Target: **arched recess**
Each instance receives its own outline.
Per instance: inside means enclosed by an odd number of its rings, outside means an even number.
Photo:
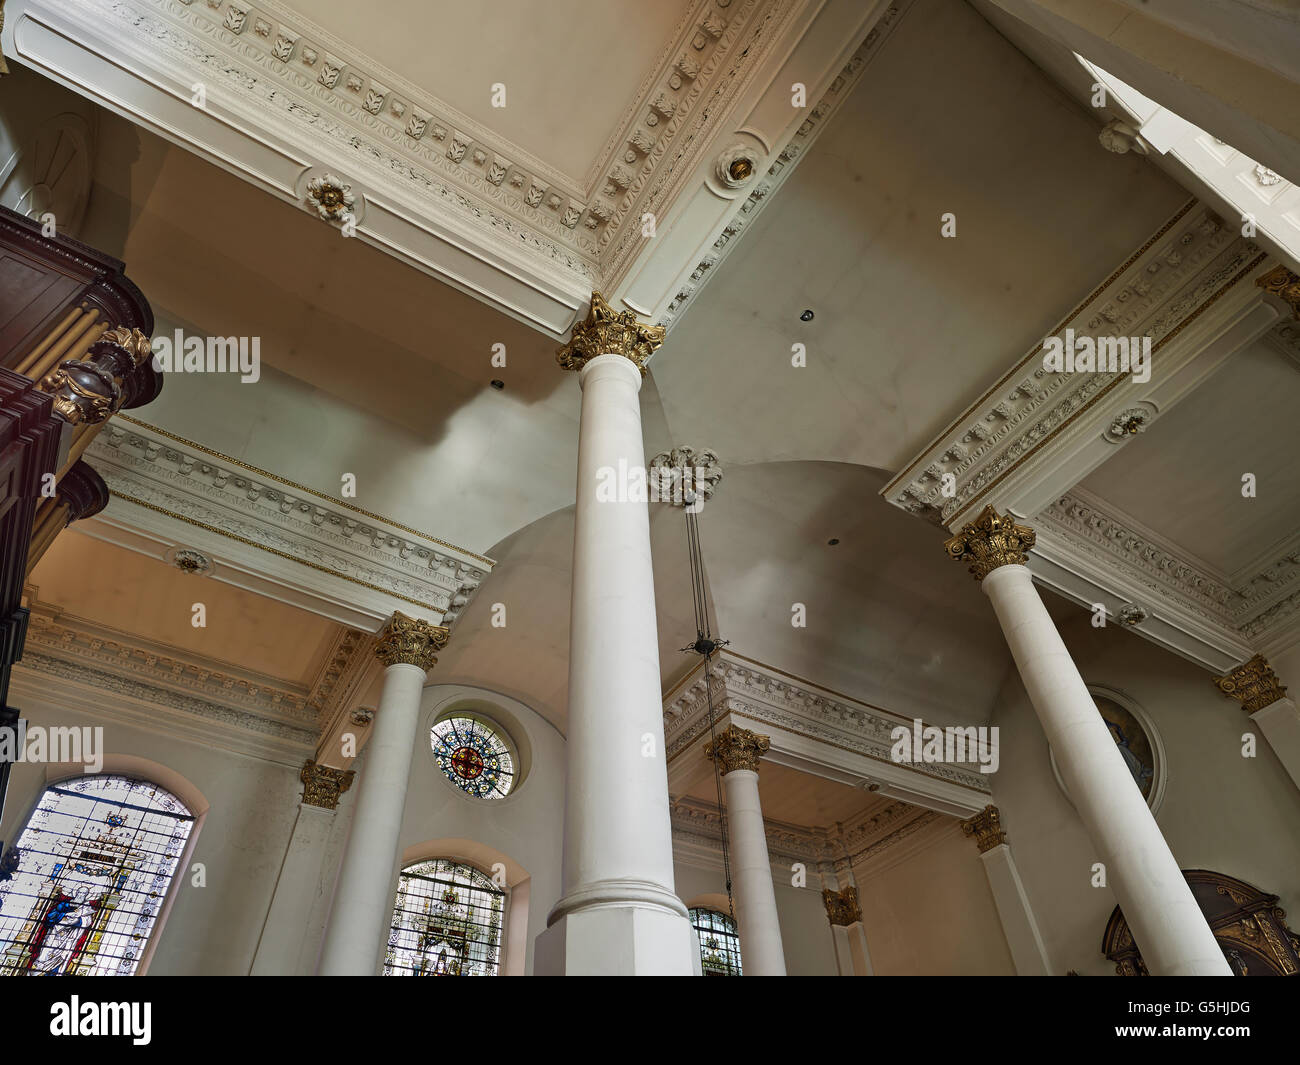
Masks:
[[[413,863],[436,858],[450,859],[472,866],[501,883],[503,878],[508,895],[504,918],[504,929],[500,976],[525,976],[525,962],[528,943],[528,922],[530,901],[531,875],[520,863],[504,853],[478,841],[461,838],[449,837],[425,841],[405,848],[400,867],[405,868]]]
[[[31,799],[29,808],[22,822],[24,833],[50,787],[101,777],[122,777],[149,784],[169,793],[186,808],[191,824],[165,895],[160,904],[133,975],[146,976],[160,938],[164,933],[171,909],[186,877],[201,829],[210,805],[203,793],[186,777],[167,766],[135,755],[105,753],[98,759],[96,772],[86,772],[86,762],[52,762],[46,765],[45,779]]]
[[[1300,937],[1287,926],[1285,912],[1277,905],[1279,898],[1241,880],[1209,870],[1184,870],[1183,874],[1235,974],[1245,976],[1300,976]],[[1117,976],[1150,975],[1118,905],[1112,912],[1103,936],[1102,953],[1115,963]]]

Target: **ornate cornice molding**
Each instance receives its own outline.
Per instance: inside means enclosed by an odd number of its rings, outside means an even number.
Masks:
[[[986,505],[982,512],[945,543],[945,550],[954,561],[970,562],[969,571],[980,582],[994,569],[1007,565],[1023,565],[1027,560],[1027,552],[1035,545],[1036,535],[1032,528],[1017,524],[1011,514],[999,515],[991,505]]]
[[[1015,472],[1024,471],[1049,444],[1055,447],[1077,430],[1081,417],[1096,410],[1098,418],[1129,405],[1128,372],[1056,373],[1043,368],[1043,344],[1038,344],[884,487],[881,494],[894,505],[944,525],[981,504],[992,491]],[[1153,358],[1158,357],[1188,326],[1246,278],[1266,264],[1266,254],[1203,205],[1191,200],[1068,314],[1049,334],[1060,337],[1068,327],[1083,336],[1151,337]]]
[[[355,775],[355,770],[342,770],[319,764],[313,759],[307,759],[302,768],[300,776],[303,786],[302,803],[330,810],[335,810],[342,794],[350,788]]]
[[[798,862],[824,864],[840,872],[860,868],[941,819],[941,814],[899,801],[890,803],[882,809],[870,808],[847,823],[828,827],[800,826],[764,818],[764,829],[770,857],[774,864]],[[681,797],[671,800],[670,810],[675,843],[687,841],[709,853],[721,856],[721,814],[717,804],[691,797]]]
[[[1007,843],[1006,833],[1002,827],[998,808],[990,804],[977,814],[970,818],[962,820],[960,824],[963,834],[975,840],[981,855],[1000,845]]]
[[[876,55],[912,4],[912,0],[896,0],[885,11],[825,93],[812,108],[790,142],[780,151],[709,249],[681,285],[662,316],[665,326],[671,327],[704,287],[719,265],[739,242],[740,237],[794,171],[798,163],[824,129],[829,119],[848,97],[870,61]]]
[[[1034,518],[1038,529],[1075,555],[1156,597],[1157,602],[1187,613],[1230,638],[1266,642],[1287,628],[1300,603],[1300,542],[1290,541],[1279,548],[1277,556],[1253,572],[1246,570],[1234,580],[1208,566],[1087,491],[1077,487],[1057,499]]]
[[[764,818],[764,826],[770,858],[775,862],[801,861],[807,863],[828,860],[830,852],[826,831]],[[720,851],[721,835],[721,812],[716,804],[691,797],[682,797],[670,801],[670,813],[675,838],[692,837],[696,842],[703,841]]]
[[[396,613],[382,631],[374,654],[385,667],[400,663],[415,665],[427,672],[437,663],[436,655],[447,643],[449,636],[448,628]]]
[[[737,770],[745,770],[757,773],[762,755],[770,749],[770,738],[732,724],[704,747],[706,758],[717,761],[722,776]]]
[[[103,663],[92,664],[75,656],[54,657],[43,647],[30,646],[14,671],[13,701],[20,704],[43,702],[136,727],[169,733],[190,741],[222,748],[284,764],[297,764],[315,748],[316,729],[294,724],[211,697],[195,695],[146,671],[124,671]]]
[[[628,311],[614,311],[599,292],[593,292],[587,318],[573,327],[570,341],[557,351],[556,360],[564,370],[580,371],[590,360],[605,354],[616,354],[627,358],[645,375],[647,361],[663,342],[665,335],[665,327],[648,325],[639,321],[635,313]]]
[[[858,899],[856,887],[850,885],[839,891],[823,889],[822,895],[829,923],[833,926],[849,926],[862,920],[862,914]]]
[[[24,665],[33,668],[40,662],[45,672],[61,676],[76,676],[77,671],[114,678],[115,690],[137,689],[147,701],[193,700],[183,704],[204,712],[208,706],[221,706],[220,720],[258,732],[295,740],[314,740],[320,716],[311,703],[312,694],[308,689],[231,664],[218,661],[68,614],[53,605],[34,600],[31,607]]]
[[[1238,701],[1247,713],[1254,713],[1286,697],[1287,688],[1281,684],[1279,679],[1262,655],[1256,655],[1224,676],[1214,678],[1215,685],[1224,694]]]
[[[439,614],[448,624],[456,619],[494,563],[490,560],[419,533],[149,425],[118,417],[97,437],[86,453],[116,498]]]
[[[596,232],[605,221],[591,211],[577,182],[405,80],[274,0],[260,0],[251,19],[252,5],[226,0],[217,5],[183,0],[70,0],[83,14],[132,37],[132,44],[201,79],[228,102],[256,110],[259,120],[290,139],[310,138],[337,153],[334,160],[348,160],[366,189],[434,200],[463,224],[501,241],[521,244],[540,261],[590,282],[596,271]]]
[[[976,801],[990,793],[989,779],[975,764],[923,763],[900,765],[891,759],[892,730],[901,725],[912,728],[912,719],[818,688],[725,650],[716,657],[710,673],[715,713],[733,712],[748,722],[764,725],[902,770],[969,790]],[[664,699],[665,735],[670,763],[708,735],[709,729],[703,672],[698,670]]]

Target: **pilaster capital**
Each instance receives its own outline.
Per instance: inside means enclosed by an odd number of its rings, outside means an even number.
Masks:
[[[1236,699],[1247,713],[1254,713],[1285,697],[1287,690],[1262,655],[1257,655],[1223,676],[1214,678],[1215,685],[1224,694]]]
[[[974,838],[981,854],[1007,842],[1006,834],[1001,825],[1000,813],[997,807],[990,804],[977,814],[960,822],[961,829],[966,836]]]
[[[1279,265],[1257,278],[1255,284],[1266,291],[1275,294],[1290,306],[1296,317],[1300,320],[1300,277],[1285,266]]]
[[[823,889],[822,895],[829,922],[833,926],[848,926],[861,921],[862,916],[856,888],[851,885],[839,891]]]
[[[735,770],[749,770],[757,773],[761,756],[770,749],[770,738],[765,735],[760,735],[748,730],[729,725],[727,729],[705,747],[706,758],[718,760],[723,775]]]
[[[386,666],[402,663],[415,665],[427,671],[437,664],[435,654],[445,646],[449,637],[449,629],[444,626],[436,626],[425,621],[411,618],[396,611],[380,634],[379,642],[375,650],[376,657]]]
[[[341,795],[350,788],[355,774],[355,770],[342,770],[318,764],[314,759],[307,759],[301,771],[300,778],[304,786],[302,799],[302,803],[332,810],[336,809]]]
[[[1023,565],[1027,560],[1027,552],[1036,543],[1036,533],[1031,527],[1017,524],[1011,514],[999,515],[991,505],[986,505],[979,515],[945,543],[945,550],[954,561],[970,562],[969,571],[978,580],[982,581],[992,570],[1005,565]]]
[[[580,371],[588,361],[604,354],[619,354],[630,360],[644,375],[646,362],[664,341],[666,327],[647,325],[639,321],[632,311],[615,311],[598,292],[593,292],[590,311],[585,321],[574,325],[569,343],[557,350],[557,361],[563,369]]]

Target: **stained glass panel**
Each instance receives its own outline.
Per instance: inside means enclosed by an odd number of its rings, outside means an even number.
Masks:
[[[703,908],[691,908],[689,912],[693,926],[699,936],[703,976],[742,976],[739,939],[736,922],[728,916],[717,911]]]
[[[434,754],[440,768],[450,781],[463,791],[477,798],[503,798],[514,784],[515,764],[509,748],[501,736],[483,721],[466,716],[452,716],[436,723],[431,729],[431,742]]]
[[[494,976],[498,973],[505,895],[488,876],[475,868],[443,859],[433,859],[409,865],[401,874],[383,974],[401,976]]]
[[[22,854],[13,878],[0,882],[0,975],[134,975],[195,822],[188,809],[173,795],[151,783],[119,776],[85,776],[47,787],[16,845]]]

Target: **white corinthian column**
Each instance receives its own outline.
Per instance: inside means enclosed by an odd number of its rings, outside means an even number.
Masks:
[[[1127,768],[1083,680],[1037,592],[1024,562],[1037,537],[1033,530],[987,507],[944,545],[952,558],[966,562],[992,603],[1027,692],[1048,739],[1070,797],[1105,866],[1109,882],[1152,975],[1231,975],[1230,969],[1142,795]]]
[[[588,319],[574,327],[572,341],[557,355],[561,366],[578,371],[582,393],[572,586],[563,892],[536,944],[534,970],[541,975],[689,975],[701,972],[698,945],[685,908],[675,893],[662,712],[661,687],[639,397],[644,362],[663,340],[663,328],[640,325],[631,312],[614,312],[596,292]],[[640,478],[640,491],[627,491],[632,478]]]
[[[386,945],[392,917],[394,876],[411,761],[418,732],[418,714],[427,671],[436,663],[435,653],[447,643],[448,629],[396,613],[382,632],[375,654],[386,666],[381,695],[359,780],[356,806],[337,881],[318,971],[320,975],[376,975],[382,948]]]
[[[786,972],[780,926],[758,790],[758,767],[761,756],[769,747],[769,738],[730,724],[727,729],[706,746],[706,756],[717,761],[724,780],[737,922],[740,940],[743,974],[747,976],[785,976]]]

